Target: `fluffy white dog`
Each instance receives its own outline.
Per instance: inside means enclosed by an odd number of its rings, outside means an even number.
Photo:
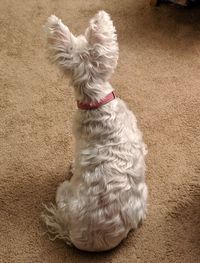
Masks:
[[[81,250],[92,251],[102,251],[111,249],[118,245],[127,235],[131,229],[136,229],[139,223],[144,218],[146,213],[147,187],[145,183],[145,162],[146,148],[142,139],[142,135],[137,126],[136,118],[121,99],[115,97],[112,87],[108,81],[117,64],[118,56],[118,46],[116,32],[109,15],[103,11],[99,11],[92,20],[84,35],[75,37],[63,23],[54,15],[49,17],[45,27],[47,34],[48,44],[52,59],[66,72],[70,71],[76,100],[78,108],[74,121],[74,132],[76,143],[75,156],[73,166],[73,175],[70,181],[66,181],[59,186],[56,197],[56,205],[48,208],[43,218],[50,232],[58,238],[65,240],[67,244],[73,245]]]

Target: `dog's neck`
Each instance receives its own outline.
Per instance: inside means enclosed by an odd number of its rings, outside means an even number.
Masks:
[[[100,101],[110,93],[114,90],[109,82],[98,82],[96,83],[90,83],[84,84],[74,85],[75,96],[76,100],[80,102],[81,103],[91,103],[98,102]]]
[[[77,102],[77,106],[79,109],[86,110],[92,110],[97,109],[106,104],[110,102],[116,98],[115,94],[113,93],[115,92],[110,92],[112,93],[108,93],[107,95],[97,102],[83,103],[82,103],[78,101]]]

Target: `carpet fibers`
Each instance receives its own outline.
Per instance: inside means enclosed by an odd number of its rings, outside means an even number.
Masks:
[[[173,262],[178,263],[200,263],[200,87],[200,9],[187,9],[166,5],[155,8],[150,7],[147,0],[95,0],[68,0],[28,0],[9,0],[0,2],[0,152],[0,263],[27,263],[31,262],[58,263],[64,262],[71,263],[103,263],[107,262],[118,263],[126,262],[147,263]],[[84,253],[68,247],[61,241],[50,242],[39,217],[43,209],[42,203],[54,202],[56,188],[68,175],[68,168],[72,159],[74,143],[71,128],[71,121],[76,105],[68,79],[59,72],[56,67],[49,64],[46,58],[42,26],[49,15],[55,12],[77,35],[84,31],[90,18],[100,9],[104,9],[111,14],[117,29],[120,49],[120,57],[118,67],[111,81],[118,95],[126,101],[137,117],[140,127],[144,134],[144,138],[149,150],[147,161],[147,181],[149,188],[149,210],[147,219],[137,231],[130,233],[127,239],[117,248],[110,252],[97,254]]]

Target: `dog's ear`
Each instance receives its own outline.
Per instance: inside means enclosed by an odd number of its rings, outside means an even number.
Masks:
[[[117,64],[118,56],[118,47],[116,30],[110,17],[105,11],[100,11],[90,20],[90,24],[88,28],[86,29],[85,36],[89,44],[90,48],[90,53],[91,61],[94,67],[96,63],[96,65],[99,70],[100,73],[108,73],[107,75],[111,75],[109,73],[112,73],[115,68]]]
[[[112,21],[109,15],[104,11],[99,11],[90,21],[90,25],[85,32],[86,38],[91,45],[98,44],[108,48],[116,45],[117,39],[116,31]]]
[[[47,20],[47,22],[45,26],[44,27],[45,32],[46,32],[50,57],[53,61],[53,62],[57,62],[62,68],[67,69],[72,69],[74,66],[74,47],[76,39],[76,38],[70,31],[67,26],[64,25],[61,20],[56,17],[55,15],[51,15]]]

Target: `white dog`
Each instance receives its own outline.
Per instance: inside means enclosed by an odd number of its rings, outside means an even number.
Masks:
[[[139,223],[144,218],[146,213],[147,187],[145,183],[145,162],[146,148],[143,142],[141,133],[137,126],[136,118],[121,99],[115,97],[112,87],[108,81],[117,64],[118,56],[118,46],[116,32],[109,15],[103,11],[99,11],[91,21],[84,35],[75,37],[63,23],[54,15],[49,17],[45,27],[47,34],[48,44],[52,59],[66,72],[70,71],[76,100],[78,108],[74,121],[74,132],[76,143],[75,156],[73,166],[73,175],[70,181],[66,181],[59,186],[56,197],[56,206],[49,207],[43,218],[50,232],[67,243],[82,250],[91,251],[102,251],[111,249],[118,245],[127,235],[131,229],[136,229]]]

